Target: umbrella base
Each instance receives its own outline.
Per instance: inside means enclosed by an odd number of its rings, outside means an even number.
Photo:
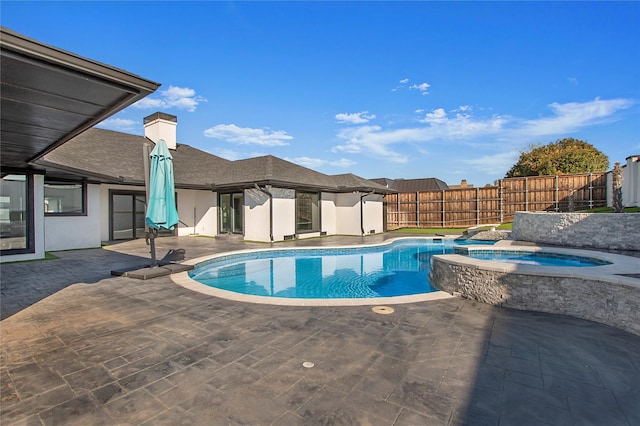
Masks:
[[[144,280],[170,275],[176,273],[188,271],[193,269],[194,265],[187,265],[171,263],[157,266],[142,266],[136,269],[120,270],[112,270],[111,275]]]

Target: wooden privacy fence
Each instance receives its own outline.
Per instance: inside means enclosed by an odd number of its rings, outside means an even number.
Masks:
[[[596,173],[500,179],[495,186],[476,188],[465,188],[408,193],[386,194],[384,206],[386,213],[387,229],[429,227],[427,228],[465,227],[486,224],[494,224],[513,221],[515,211],[542,211],[563,212],[580,210],[607,205],[606,173]]]

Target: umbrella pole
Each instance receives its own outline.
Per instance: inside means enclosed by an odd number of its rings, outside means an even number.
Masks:
[[[156,257],[155,243],[155,239],[157,234],[157,230],[155,229],[151,229],[150,232],[150,247],[152,264],[150,265],[153,267],[157,267],[158,265]]]

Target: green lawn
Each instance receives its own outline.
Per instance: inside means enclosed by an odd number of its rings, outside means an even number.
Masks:
[[[612,207],[596,207],[598,208],[594,208],[585,210],[581,210],[578,212],[583,213],[613,213],[613,211]],[[640,212],[640,207],[625,207],[624,210],[625,213],[636,213]]]
[[[403,228],[395,230],[389,231],[390,233],[407,234],[429,234],[433,235],[438,234],[461,234],[465,232],[469,227],[464,227],[462,228]],[[508,230],[512,229],[512,223],[504,223],[500,225],[495,229]],[[489,227],[486,228],[488,231]]]

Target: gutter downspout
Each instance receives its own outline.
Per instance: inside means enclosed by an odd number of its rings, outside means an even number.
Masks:
[[[273,194],[266,189],[264,188],[259,187],[258,183],[254,183],[255,188],[260,191],[264,193],[269,197],[270,209],[270,241],[272,242],[274,241],[273,232]]]
[[[371,192],[364,194],[360,196],[360,214],[361,234],[363,236],[365,236],[363,210],[363,201],[364,197],[375,194],[375,191],[371,191]]]

